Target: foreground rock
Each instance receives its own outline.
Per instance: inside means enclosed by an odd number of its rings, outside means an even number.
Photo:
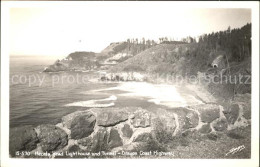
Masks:
[[[63,126],[69,129],[71,129],[72,125],[72,123],[77,118],[78,119],[80,117],[91,118],[91,119],[93,118],[93,114],[91,112],[87,111],[77,111],[75,112],[74,112],[63,117],[62,118],[62,122]]]
[[[30,126],[22,126],[24,127],[19,127],[11,129],[10,128],[9,145],[9,149],[11,156],[14,156],[17,150],[18,151],[30,151],[36,148],[38,140],[36,133],[32,127]]]
[[[91,111],[96,114],[97,124],[97,125],[105,127],[112,126],[113,126],[121,122],[123,122],[127,120],[128,119],[129,111],[130,113],[132,109],[130,108],[107,108],[105,109],[92,109]]]
[[[199,142],[203,140],[210,140],[216,143],[225,132],[229,138],[236,139],[241,139],[244,137],[239,135],[239,131],[233,129],[242,128],[248,126],[250,122],[243,117],[243,113],[240,106],[237,112],[238,106],[232,103],[227,111],[224,107],[214,104],[205,104],[193,106],[185,108],[164,109],[160,108],[152,108],[148,110],[136,107],[112,108],[94,108],[84,111],[78,111],[67,115],[62,118],[62,122],[56,125],[42,125],[38,126],[34,129],[31,127],[13,129],[10,133],[10,151],[13,155],[16,150],[24,150],[45,152],[60,151],[72,151],[86,153],[91,152],[97,155],[101,152],[108,152],[117,150],[132,151],[138,152],[141,151],[164,150],[165,152],[169,148],[187,147],[193,142]],[[80,158],[91,158],[91,155],[79,155]],[[96,158],[104,158],[110,155],[104,155],[102,156],[93,156]],[[128,155],[131,157],[135,155]]]
[[[223,131],[227,129],[228,125],[227,120],[223,119],[219,119],[221,120],[217,120],[217,121],[213,123],[213,128],[217,131]]]
[[[108,144],[110,149],[113,148],[120,146],[124,145],[123,144],[122,140],[117,130],[113,128],[110,130],[109,140],[108,138]]]
[[[107,128],[100,128],[95,134],[93,137],[93,141],[92,139],[93,144],[89,147],[91,149],[87,151],[90,151],[96,152],[100,151],[104,151],[108,150],[108,135],[109,135],[107,130],[105,129]]]
[[[87,113],[85,114],[76,116],[72,121],[71,124],[70,128],[71,132],[71,138],[74,139],[80,139],[89,136],[94,130],[94,128],[96,120],[93,114],[91,113]]]
[[[175,108],[177,109],[173,109],[173,112],[177,114],[178,115],[179,125],[179,130],[182,131],[186,129],[195,128],[197,125],[198,127],[199,122],[199,118],[198,114],[194,111],[187,108]]]
[[[47,151],[51,151],[60,149],[66,146],[68,142],[68,135],[61,129],[53,125],[45,124],[47,125],[41,125],[35,128],[35,130],[39,139],[40,145],[43,152]]]
[[[176,131],[177,127],[176,119],[175,116],[173,112],[167,112],[167,111],[163,109],[159,109],[157,110],[156,111],[156,115],[153,115],[152,120],[152,129],[155,134],[155,138],[160,142],[164,142],[168,140],[169,138],[170,140]],[[160,116],[155,116],[158,115]]]
[[[239,106],[238,104],[234,104],[232,105],[225,111],[223,111],[224,114],[227,119],[228,123],[233,124],[234,124],[237,119],[238,119],[239,113]]]
[[[131,127],[129,126],[131,125],[125,124],[121,130],[123,135],[123,137],[131,138],[131,137],[133,133],[133,131]]]
[[[140,127],[144,128],[150,126],[151,119],[151,115],[149,114],[147,110],[144,110],[140,108],[135,111],[132,119],[131,122],[135,128],[139,128]]]

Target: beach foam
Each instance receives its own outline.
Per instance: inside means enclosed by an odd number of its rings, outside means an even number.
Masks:
[[[110,90],[108,91],[115,90],[120,90],[128,93],[124,93],[118,94],[119,96],[134,97],[140,97],[149,98],[148,102],[151,102],[159,105],[163,105],[169,107],[183,107],[187,106],[191,103],[195,104],[199,104],[204,103],[194,97],[191,97],[178,90],[175,85],[159,84],[154,84],[143,82],[124,82],[115,87],[102,89],[93,90],[93,93],[100,93]]]
[[[118,87],[120,90],[129,91],[129,93],[120,94],[123,96],[139,96],[146,97],[150,99],[149,102],[152,102],[156,104],[164,105],[170,107],[180,107],[187,106],[187,102],[186,101],[179,93],[176,89],[174,85],[158,84],[153,84],[142,82],[135,82],[131,83],[126,83],[122,84]]]
[[[67,107],[73,106],[82,107],[97,108],[101,108],[114,106],[115,104],[114,102],[102,103],[98,103],[100,102],[109,101],[113,101],[117,100],[117,97],[114,95],[113,95],[109,97],[104,99],[96,100],[81,101],[77,102],[70,103],[65,105]]]

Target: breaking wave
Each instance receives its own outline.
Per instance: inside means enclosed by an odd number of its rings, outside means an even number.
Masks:
[[[114,106],[115,104],[116,103],[110,101],[114,101],[118,99],[117,98],[115,95],[113,95],[109,97],[104,99],[96,100],[81,101],[77,102],[70,103],[65,105],[67,107],[75,106],[77,107],[81,107],[96,108],[102,108]],[[107,101],[109,103],[103,103]]]

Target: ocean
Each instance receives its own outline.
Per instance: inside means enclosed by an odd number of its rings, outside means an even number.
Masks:
[[[155,106],[155,104],[148,102],[148,98],[142,97],[135,97],[119,96],[123,92],[115,89],[96,92],[92,90],[115,88],[119,83],[106,83],[89,81],[90,78],[94,76],[93,72],[70,72],[48,73],[43,73],[44,68],[54,63],[55,59],[47,57],[31,56],[10,56],[10,128],[26,125],[36,126],[42,124],[56,124],[61,122],[62,115],[63,116],[78,110],[85,110],[90,108],[92,104],[98,103],[103,104],[114,104],[114,107],[118,107],[133,106],[147,108]],[[78,83],[76,77],[80,78]],[[83,81],[83,77],[88,78]],[[80,103],[82,105],[76,105]]]

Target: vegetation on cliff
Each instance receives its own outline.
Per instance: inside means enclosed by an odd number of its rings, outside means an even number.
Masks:
[[[166,77],[166,75],[187,77],[192,76],[197,76],[197,79],[203,75],[207,80],[209,78],[213,79],[217,76],[219,80],[225,80],[230,79],[229,83],[218,83],[212,82],[205,84],[205,85],[209,91],[219,97],[223,97],[225,99],[229,99],[238,93],[251,93],[251,24],[247,24],[241,28],[231,30],[230,27],[225,31],[217,32],[200,36],[198,43],[193,38],[184,39],[182,43],[174,43],[174,41],[166,41],[164,37],[159,41],[162,42],[141,52],[135,56],[123,62],[118,64],[111,68],[111,73],[120,72],[138,72],[148,74],[160,74],[160,76]],[[242,75],[243,77],[239,83],[232,81],[235,79]]]

